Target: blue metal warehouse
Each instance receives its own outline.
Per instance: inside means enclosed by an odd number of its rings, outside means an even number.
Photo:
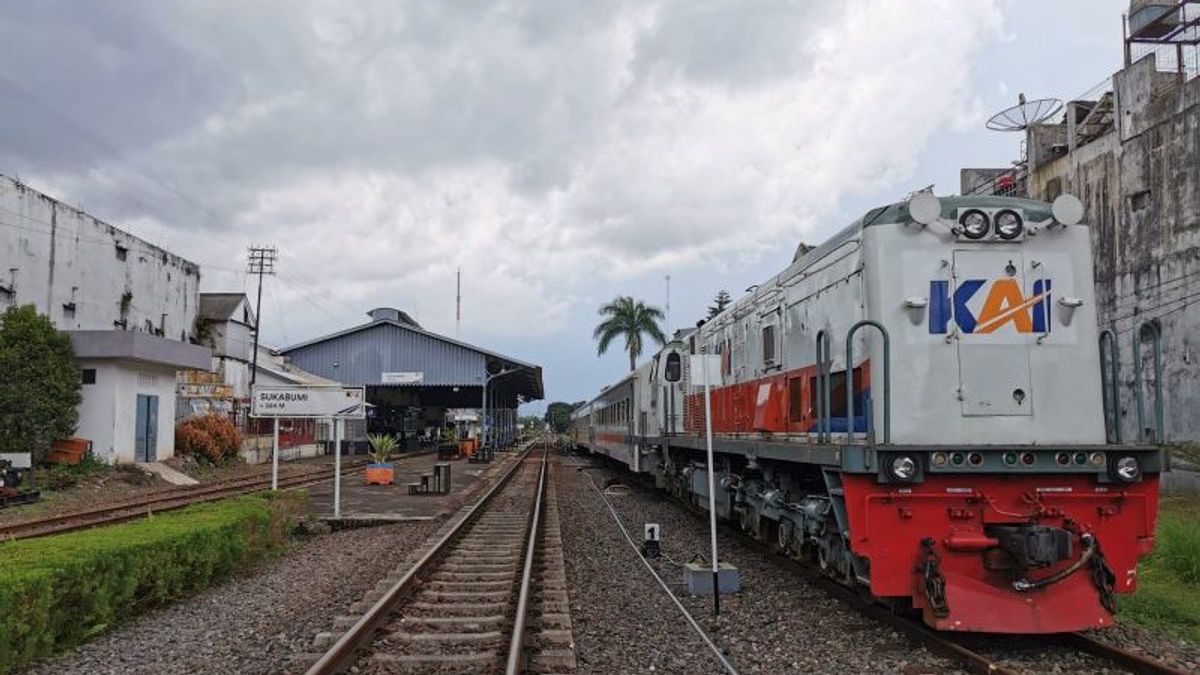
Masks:
[[[541,367],[424,330],[407,313],[391,308],[378,308],[368,312],[371,322],[279,350],[295,365],[308,372],[351,386],[366,386],[368,402],[373,406],[367,424],[367,431],[395,433],[411,446],[431,428],[444,425],[447,410],[481,408],[486,390],[491,444],[508,444],[517,434],[517,405],[544,397]]]

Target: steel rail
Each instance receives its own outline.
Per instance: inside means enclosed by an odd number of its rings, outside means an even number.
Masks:
[[[544,448],[535,500],[528,530],[528,540],[516,611],[512,629],[512,633],[506,665],[506,675],[519,675],[524,642],[526,618],[534,568],[534,562],[539,536],[540,520],[545,493],[545,486],[548,468],[547,456],[549,445]]]
[[[1146,675],[1187,675],[1187,671],[1178,669],[1141,654],[1135,653],[1090,637],[1080,633],[1073,633],[1062,636],[1063,641],[1070,646],[1082,651],[1111,661],[1133,672]]]
[[[140,500],[130,500],[104,505],[93,509],[62,514],[0,526],[0,540],[12,540],[33,538],[110,524],[115,524],[143,517],[151,513],[168,511],[196,504],[259,491],[270,486],[271,482],[270,476],[233,479],[193,489],[168,489]],[[333,478],[322,470],[281,478],[278,483],[282,487],[294,487],[320,483]],[[366,465],[356,465],[352,468],[356,470]]]
[[[331,675],[348,671],[353,665],[364,642],[368,641],[389,619],[394,608],[415,587],[420,576],[447,552],[450,543],[466,530],[468,526],[477,520],[496,495],[507,485],[521,468],[535,445],[531,443],[520,457],[493,486],[489,489],[451,529],[440,537],[430,549],[395,583],[306,671],[306,675]]]

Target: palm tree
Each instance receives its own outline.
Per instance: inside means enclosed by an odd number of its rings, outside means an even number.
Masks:
[[[665,318],[662,310],[657,307],[647,305],[628,296],[620,296],[600,308],[599,313],[605,319],[594,329],[594,338],[598,340],[598,354],[604,354],[613,340],[620,336],[624,337],[630,361],[630,371],[635,370],[637,357],[642,353],[644,333],[661,345],[667,342],[658,322]]]

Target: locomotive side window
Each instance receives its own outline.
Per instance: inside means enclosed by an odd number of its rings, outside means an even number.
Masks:
[[[804,417],[803,398],[804,381],[802,377],[789,378],[789,421],[794,422],[800,422]]]
[[[830,417],[845,417],[847,412],[846,405],[846,371],[835,371],[830,374]],[[854,368],[854,388],[856,396],[855,406],[857,414],[861,415],[864,408],[863,401],[859,398],[863,392],[862,377],[862,368]],[[815,375],[809,379],[809,385],[812,395],[808,408],[810,416],[815,417],[817,413],[816,406],[817,381]]]
[[[775,324],[768,324],[762,328],[762,345],[763,361],[765,365],[775,365],[776,359]]]

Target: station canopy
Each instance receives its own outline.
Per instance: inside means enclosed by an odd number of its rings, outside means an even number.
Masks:
[[[419,398],[422,404],[458,407],[478,407],[483,383],[488,382],[489,396],[501,396],[500,405],[513,407],[522,402],[542,399],[544,393],[541,367],[533,364],[426,330],[406,313],[392,308],[378,308],[368,312],[369,322],[281,349],[280,353],[302,370],[350,386],[367,386],[370,398]]]

